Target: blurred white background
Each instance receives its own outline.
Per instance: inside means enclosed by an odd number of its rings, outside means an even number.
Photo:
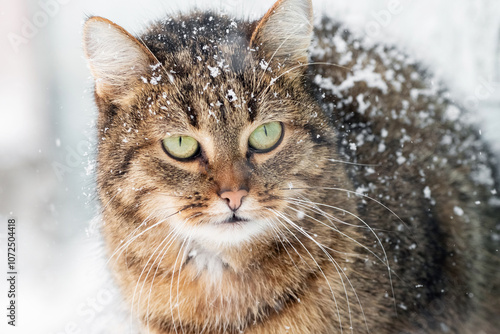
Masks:
[[[7,219],[14,216],[18,223],[18,327],[6,326],[7,284],[4,278],[0,282],[0,333],[89,333],[98,331],[90,329],[97,319],[103,319],[117,298],[116,293],[106,287],[101,264],[96,260],[99,256],[98,238],[89,225],[97,210],[94,199],[93,173],[95,108],[93,104],[93,84],[83,56],[81,44],[81,28],[86,15],[100,15],[108,18],[136,34],[151,20],[196,6],[232,13],[240,17],[259,18],[272,4],[273,0],[220,0],[214,1],[132,0],[0,0],[0,272],[7,273],[6,234]],[[357,1],[333,0],[316,0],[315,7],[316,15],[327,14],[343,21],[359,34],[374,40],[397,44],[427,65],[451,88],[452,98],[470,108],[483,134],[500,158],[500,29],[500,2],[496,0],[361,0]],[[394,4],[399,4],[396,11],[389,11]]]

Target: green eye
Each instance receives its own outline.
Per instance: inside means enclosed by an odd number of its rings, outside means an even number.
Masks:
[[[249,146],[254,149],[263,153],[270,151],[276,147],[279,143],[282,138],[283,130],[281,122],[270,122],[260,126],[255,130],[252,133],[249,138]]]
[[[199,150],[199,144],[194,138],[187,136],[171,136],[163,139],[162,143],[165,150],[168,154],[174,158],[182,160],[192,158],[198,154]]]

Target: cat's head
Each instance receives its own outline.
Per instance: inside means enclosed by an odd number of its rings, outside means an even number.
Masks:
[[[98,138],[99,142],[98,171],[98,185],[105,216],[115,218],[128,230],[142,223],[151,226],[157,224],[155,235],[173,230],[176,235],[214,245],[237,245],[258,237],[272,236],[278,231],[286,232],[283,223],[291,214],[296,218],[297,212],[289,209],[289,198],[300,195],[314,198],[314,188],[336,177],[330,173],[325,173],[334,154],[334,135],[327,118],[308,91],[305,76],[312,31],[312,7],[309,0],[281,0],[258,22],[248,23],[213,14],[201,13],[155,23],[140,38],[136,38],[114,23],[99,17],[89,18],[84,27],[84,47],[95,82],[95,95],[99,110]]]

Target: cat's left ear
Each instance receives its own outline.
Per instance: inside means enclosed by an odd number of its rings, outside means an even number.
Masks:
[[[85,55],[89,63],[91,72],[96,82],[96,91],[97,95],[106,100],[118,101],[123,101],[130,92],[135,84],[141,80],[141,77],[147,77],[151,70],[151,66],[157,62],[149,50],[139,41],[120,26],[102,17],[90,17],[85,23],[83,31],[83,46]]]
[[[313,13],[311,0],[278,0],[274,5],[264,16],[258,23],[252,35],[250,45],[253,48],[257,48],[264,53],[267,61],[276,60],[283,64],[288,64],[288,70],[294,74],[300,74],[305,71],[306,67],[299,64],[306,64],[308,60],[308,50],[311,43],[313,27]]]

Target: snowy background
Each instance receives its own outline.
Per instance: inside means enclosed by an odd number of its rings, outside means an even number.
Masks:
[[[214,1],[132,0],[0,0],[0,269],[6,274],[6,226],[8,218],[15,217],[18,223],[18,328],[7,326],[4,311],[0,315],[0,332],[49,334],[90,333],[90,328],[107,317],[119,295],[106,285],[101,263],[96,260],[99,256],[98,239],[90,223],[95,211],[92,162],[94,158],[93,130],[96,114],[92,99],[92,81],[82,55],[81,29],[85,15],[99,15],[111,19],[136,34],[151,20],[195,6],[233,13],[240,17],[259,18],[272,4],[272,0],[220,0]],[[319,0],[314,2],[316,14],[325,13],[347,23],[355,32],[372,40],[396,43],[427,65],[450,87],[454,100],[470,108],[485,138],[489,141],[496,154],[500,157],[500,0]],[[7,287],[3,277],[0,281],[0,309],[5,310]]]

